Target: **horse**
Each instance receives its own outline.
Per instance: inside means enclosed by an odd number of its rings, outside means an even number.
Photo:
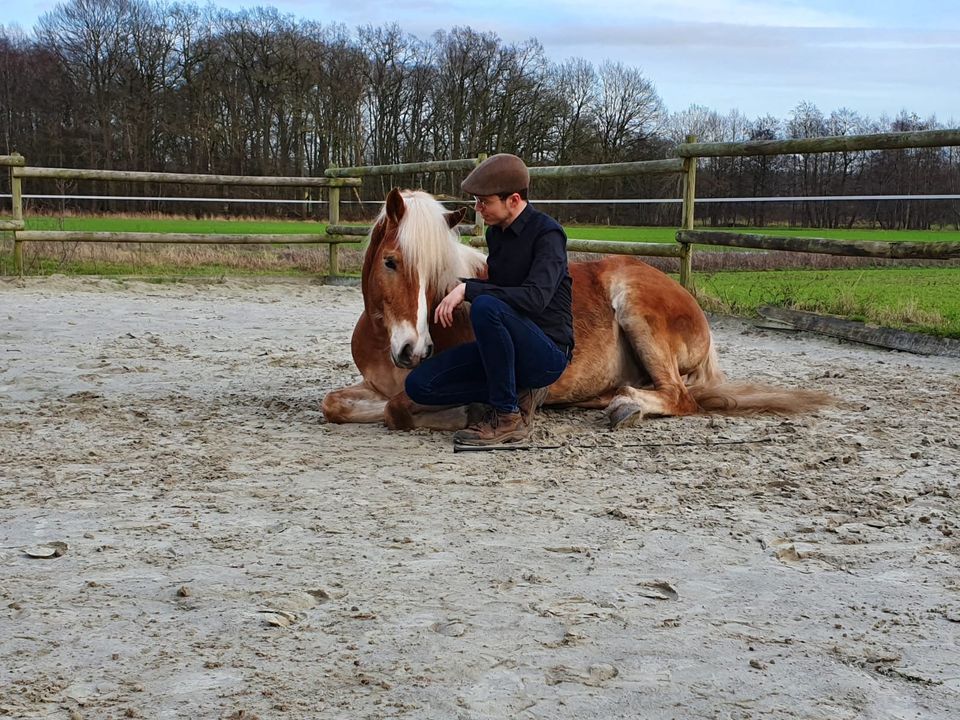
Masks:
[[[725,381],[707,318],[693,296],[670,276],[633,257],[609,256],[601,260],[571,263],[575,347],[572,359],[562,376],[549,389],[543,405],[603,408],[612,429],[636,425],[645,418],[713,413],[734,415],[806,413],[833,402],[821,392]],[[360,383],[327,393],[322,402],[323,415],[331,423],[383,422],[391,429],[406,430],[421,427],[444,430],[462,429],[472,417],[468,408],[416,405],[404,392],[404,380],[409,371],[434,353],[473,339],[468,310],[461,304],[451,327],[445,328],[433,321],[433,309],[462,277],[486,277],[485,255],[460,241],[456,229],[467,209],[450,212],[425,191],[392,189],[372,226],[364,255],[361,280],[364,309],[354,329],[351,344],[353,359],[363,379]]]

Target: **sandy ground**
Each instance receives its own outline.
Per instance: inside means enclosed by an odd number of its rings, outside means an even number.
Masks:
[[[605,431],[600,412],[576,410],[544,412],[537,438],[560,449],[454,454],[448,434],[393,434],[378,426],[325,425],[317,404],[326,391],[356,381],[347,341],[362,303],[358,289],[295,283],[155,284],[56,278],[0,286],[0,716],[74,718],[824,718],[955,718],[960,716],[960,361],[894,353],[808,336],[781,335],[728,318],[714,321],[723,364],[732,377],[829,390],[846,403],[803,419],[669,418],[617,433]],[[30,557],[52,551],[51,541],[67,544],[60,557]]]

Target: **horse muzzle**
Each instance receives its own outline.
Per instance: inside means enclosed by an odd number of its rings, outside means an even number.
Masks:
[[[424,360],[432,356],[433,352],[433,345],[429,344],[425,347],[423,353],[419,355],[415,355],[413,345],[409,343],[404,344],[399,353],[391,353],[392,360],[398,368],[407,369],[411,369],[416,367]]]

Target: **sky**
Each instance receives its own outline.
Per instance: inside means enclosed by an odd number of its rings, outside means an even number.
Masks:
[[[800,102],[811,102],[826,114],[844,107],[875,119],[896,116],[903,110],[955,127],[960,126],[960,0],[580,0],[510,0],[495,2],[476,0],[265,0],[212,0],[216,6],[235,10],[259,5],[272,6],[295,17],[348,26],[397,24],[404,30],[425,40],[435,31],[461,26],[495,33],[508,43],[539,39],[548,57],[557,63],[576,56],[598,65],[606,59],[642,69],[672,113],[698,104],[725,114],[735,108],[751,119],[765,115],[786,119]],[[52,0],[21,0],[0,11],[0,24],[17,24],[29,34],[38,18],[58,4]]]

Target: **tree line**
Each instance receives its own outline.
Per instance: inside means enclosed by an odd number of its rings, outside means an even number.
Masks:
[[[940,128],[937,120],[903,112],[898,117],[874,120],[844,108],[827,114],[808,103],[799,103],[787,120],[768,116],[751,120],[736,111],[724,115],[700,106],[669,114],[650,79],[640,69],[618,62],[550,61],[536,39],[513,44],[492,33],[459,26],[421,39],[393,24],[355,28],[298,19],[268,7],[234,11],[165,0],[70,0],[44,15],[28,35],[17,27],[0,28],[0,153],[21,152],[32,165],[251,175],[320,175],[329,167],[474,157],[481,153],[514,152],[534,166],[618,162],[666,157],[690,132],[703,141],[739,141]],[[960,193],[960,155],[955,148],[889,152],[861,152],[700,160],[697,197]],[[865,222],[889,227],[918,228],[960,222],[958,202],[701,204],[697,217],[713,225],[783,223],[833,227]],[[538,198],[678,197],[676,177],[586,181],[553,181],[534,188]],[[679,210],[670,205],[570,206],[557,206],[562,219],[677,225]],[[458,195],[459,176],[436,174],[366,180],[362,197],[382,198],[389,184],[419,185],[436,193]],[[155,194],[155,188],[110,183],[110,192]],[[164,187],[164,194],[193,191]]]

